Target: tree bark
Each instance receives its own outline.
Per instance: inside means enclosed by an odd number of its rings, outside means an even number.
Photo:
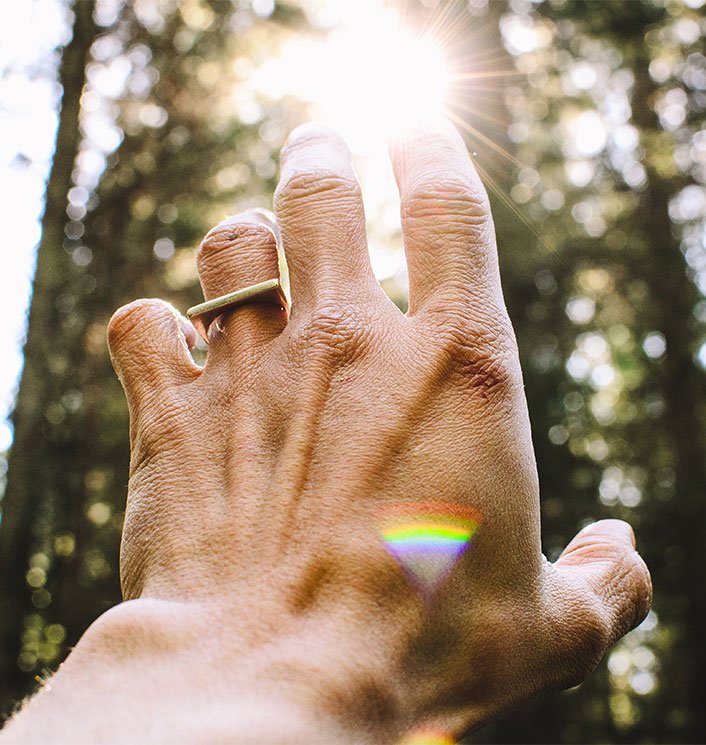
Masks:
[[[2,520],[0,527],[0,698],[4,700],[10,690],[16,689],[19,672],[16,661],[19,648],[23,617],[31,607],[30,590],[25,581],[28,550],[33,541],[33,525],[39,509],[53,492],[52,477],[56,463],[42,462],[42,443],[45,437],[46,410],[56,395],[57,381],[67,367],[57,344],[57,299],[71,278],[67,268],[67,255],[63,247],[68,193],[72,186],[72,173],[81,142],[80,119],[81,97],[86,78],[86,62],[97,31],[93,18],[95,0],[77,0],[73,5],[74,18],[72,39],[63,51],[58,78],[63,91],[54,157],[47,185],[41,239],[39,244],[24,354],[24,365],[13,415],[14,437],[8,461],[7,487],[2,502]]]

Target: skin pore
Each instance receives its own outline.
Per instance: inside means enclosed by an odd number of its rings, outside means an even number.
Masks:
[[[621,521],[601,521],[580,532],[553,565],[541,555],[538,482],[517,349],[501,292],[493,225],[487,198],[460,137],[448,121],[438,121],[410,130],[391,143],[391,155],[400,194],[410,289],[408,313],[402,314],[380,289],[369,264],[362,199],[346,145],[330,130],[310,124],[295,130],[284,147],[272,221],[253,211],[228,219],[211,230],[199,248],[198,269],[206,300],[278,276],[277,239],[283,243],[291,280],[292,313],[273,303],[252,302],[231,310],[210,326],[208,359],[203,369],[192,361],[193,327],[161,300],[139,300],[116,311],[108,330],[110,350],[130,406],[132,455],[121,563],[124,602],[96,621],[60,669],[0,734],[0,743],[245,743],[351,745],[403,743],[423,729],[457,737],[541,693],[577,684],[589,674],[608,648],[647,614],[652,596],[648,571],[635,549],[631,528]],[[442,502],[453,528],[464,513],[480,516],[472,548],[462,552],[433,592],[423,593],[381,540],[380,515]]]

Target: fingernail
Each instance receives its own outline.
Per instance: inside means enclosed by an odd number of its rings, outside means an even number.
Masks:
[[[590,533],[609,535],[614,538],[630,545],[635,549],[635,538],[634,533],[630,525],[624,521],[616,519],[607,519],[592,523],[583,528],[578,535],[584,535]]]
[[[197,340],[197,334],[193,325],[186,319],[179,315],[178,318],[180,328],[183,334],[188,347],[190,350],[194,348]]]

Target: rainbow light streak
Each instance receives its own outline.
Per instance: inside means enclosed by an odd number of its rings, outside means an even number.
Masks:
[[[378,527],[387,550],[399,563],[423,595],[431,597],[448,575],[455,563],[468,548],[481,523],[481,517],[477,510],[462,507],[456,504],[439,502],[425,503],[404,502],[386,508],[378,514]]]
[[[457,745],[456,741],[451,737],[444,733],[433,731],[420,731],[409,736],[402,740],[398,745]]]

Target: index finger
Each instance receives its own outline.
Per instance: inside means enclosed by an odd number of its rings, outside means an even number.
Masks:
[[[402,227],[409,274],[409,311],[412,315],[425,308],[456,309],[464,315],[477,312],[481,317],[504,312],[493,223],[487,193],[471,161],[462,138],[453,125],[443,118],[434,123],[417,126],[391,141],[391,159],[401,198]]]

